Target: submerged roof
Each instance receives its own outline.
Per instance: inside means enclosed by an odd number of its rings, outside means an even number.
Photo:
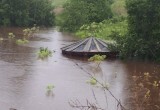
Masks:
[[[108,50],[108,46],[105,41],[92,37],[88,37],[90,38],[87,38],[83,40],[81,40],[69,45],[62,48],[60,49],[62,49],[62,53],[64,54],[68,54],[72,55],[72,54],[76,55],[74,54],[81,55],[85,55],[83,54],[87,55],[100,54],[104,54],[111,53],[109,49]]]

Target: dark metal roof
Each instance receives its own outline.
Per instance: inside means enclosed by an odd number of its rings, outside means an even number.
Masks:
[[[69,45],[62,48],[60,49],[62,49],[62,53],[64,54],[75,55],[82,56],[80,55],[90,56],[96,54],[102,54],[107,55],[115,53],[116,52],[111,52],[108,48],[108,47],[107,43],[102,40],[92,37],[88,37],[90,38],[87,38],[83,40],[81,40]]]

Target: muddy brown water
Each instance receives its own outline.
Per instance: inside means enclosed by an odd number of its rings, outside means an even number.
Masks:
[[[78,39],[67,34],[65,34],[57,31],[53,28],[41,30],[38,34],[35,35],[28,44],[22,45],[18,45],[14,43],[14,41],[9,40],[5,37],[7,32],[11,31],[19,34],[16,35],[21,35],[21,29],[14,28],[10,29],[6,28],[2,28],[0,33],[4,40],[0,42],[0,110],[9,110],[10,108],[14,108],[18,110],[75,110],[68,103],[77,100],[81,103],[85,105],[87,104],[87,100],[92,103],[98,102],[99,106],[107,110],[117,110],[117,103],[115,99],[107,92],[105,97],[104,91],[99,87],[94,87],[85,82],[91,78],[86,73],[77,66],[77,64],[96,77],[99,81],[105,82],[109,85],[109,89],[114,95],[127,108],[137,110],[133,108],[135,107],[132,103],[134,99],[130,98],[136,92],[132,90],[134,83],[132,76],[140,77],[144,72],[148,72],[152,75],[157,77],[151,81],[155,80],[160,81],[160,65],[148,62],[129,61],[113,60],[106,60],[101,63],[100,68],[95,68],[95,64],[87,61],[87,60],[68,57],[62,55],[60,48]],[[152,92],[158,95],[151,95],[151,103],[146,103],[142,105],[145,109],[146,104],[151,104],[148,106],[154,110],[159,110],[160,100],[159,88],[154,88],[149,86]],[[47,47],[51,50],[56,51],[53,55],[47,59],[41,60],[37,58],[37,52],[40,47]],[[49,85],[54,85],[55,87],[52,91],[52,93],[48,93],[46,87]],[[92,91],[94,91],[95,96],[96,100],[95,99]]]

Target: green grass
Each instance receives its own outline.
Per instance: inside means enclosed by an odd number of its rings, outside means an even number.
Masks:
[[[112,11],[115,16],[127,16],[127,11],[125,7],[125,0],[114,0],[114,2],[111,7]]]

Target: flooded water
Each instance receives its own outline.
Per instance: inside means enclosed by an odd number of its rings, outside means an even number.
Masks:
[[[101,82],[106,82],[109,87],[109,89],[112,93],[127,109],[140,110],[160,110],[160,87],[156,85],[157,84],[160,84],[160,65],[147,62],[147,63],[133,61],[107,60],[102,62],[99,68],[94,68],[97,66],[95,64],[86,60],[82,59],[74,59],[62,55],[60,48],[78,39],[69,35],[59,32],[52,28],[42,30],[37,34],[31,40],[28,44],[22,45],[17,45],[13,40],[9,40],[5,37],[7,32],[15,32],[18,37],[22,35],[19,29],[11,28],[13,29],[1,29],[0,37],[4,37],[4,41],[0,41],[0,110],[9,110],[10,108],[14,108],[18,110],[73,110],[76,108],[72,108],[69,103],[76,102],[80,102],[76,105],[87,105],[87,100],[91,103],[95,103],[97,102],[100,107],[107,110],[117,110],[117,102],[114,98],[109,92],[104,93],[104,91],[99,87],[92,86],[86,82],[91,78],[85,71],[89,72]],[[51,50],[56,52],[52,56],[47,59],[43,60],[38,59],[37,52],[40,47],[47,47]],[[56,87],[49,93],[46,89],[48,85],[53,85]],[[147,91],[142,92],[137,90],[143,90],[141,86],[146,89],[147,88],[151,91],[147,96]],[[143,74],[149,72],[149,76]],[[158,81],[157,82],[154,86],[154,81]],[[146,99],[142,100],[144,96]],[[139,94],[144,93],[141,95]]]

